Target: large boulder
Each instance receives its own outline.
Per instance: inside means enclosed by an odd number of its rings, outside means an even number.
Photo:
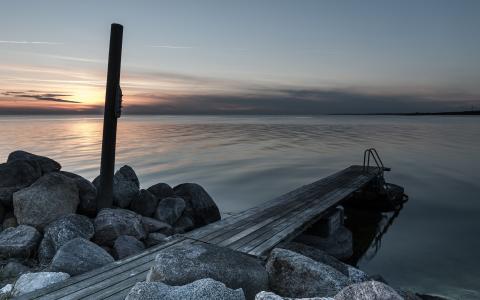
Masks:
[[[367,282],[353,284],[341,290],[334,298],[336,300],[351,300],[349,299],[364,300],[376,299],[387,300],[403,300],[403,298],[392,288],[382,283],[375,281],[369,281]]]
[[[175,195],[173,190],[168,184],[164,183],[158,183],[148,188],[147,190],[153,194],[159,200],[161,200],[168,197],[172,197]]]
[[[115,173],[113,183],[113,203],[119,207],[123,208],[127,208],[134,199],[138,197],[139,191],[139,181],[133,169],[130,166],[126,165],[122,167]]]
[[[321,297],[305,298],[299,299],[301,298],[284,298],[274,293],[270,292],[262,291],[256,295],[255,300],[297,300],[295,299],[302,300],[334,300],[333,298],[329,297]]]
[[[122,235],[129,235],[141,240],[146,239],[147,234],[142,224],[142,217],[139,215],[131,211],[123,209],[113,209],[108,208],[100,210],[100,211],[94,221],[95,233],[94,240],[97,244],[105,246],[112,247],[117,238]]]
[[[141,300],[145,299],[154,300],[173,300],[184,299],[207,300],[215,300],[219,299],[226,300],[245,300],[244,292],[240,289],[229,289],[222,283],[209,278],[200,279],[188,284],[180,286],[170,286],[160,282],[139,282],[132,288],[125,299],[128,300]]]
[[[296,297],[300,298],[317,297],[329,297],[333,296],[350,283],[347,277],[343,274],[330,266],[315,261],[307,257],[288,250],[276,248],[271,253],[266,265],[271,290],[277,294],[284,297]]]
[[[83,238],[75,238],[63,245],[57,252],[53,258],[50,266],[51,270],[68,273],[73,276],[95,269],[114,261],[112,256],[99,246]]]
[[[41,235],[34,227],[23,225],[18,225],[20,226],[8,228],[0,233],[0,258],[9,258],[13,257],[18,258],[27,258],[33,256],[36,252],[38,244],[41,239]]]
[[[228,287],[232,289],[242,288],[248,299],[253,299],[257,293],[268,288],[268,275],[260,262],[253,258],[241,253],[229,249],[208,244],[199,244],[191,245],[186,244],[168,248],[162,251],[157,255],[154,263],[147,276],[147,281],[159,281],[171,285],[183,285],[202,278],[211,278],[224,283]]]
[[[97,200],[96,202],[97,194],[97,190],[94,184],[88,180],[79,175],[70,172],[62,171],[60,173],[74,180],[76,184],[79,191],[79,196],[80,202],[78,206],[78,213],[93,217],[96,213],[97,207]]]
[[[316,261],[330,266],[334,268],[349,278],[351,282],[356,283],[366,281],[370,278],[366,273],[360,270],[342,262],[332,256],[328,255],[323,251],[319,249],[303,244],[294,242],[291,242],[281,246],[281,248],[289,250],[310,258]]]
[[[43,238],[39,248],[39,259],[42,264],[46,264],[50,262],[57,250],[69,241],[75,238],[80,237],[88,240],[92,238],[94,234],[94,226],[88,217],[82,215],[70,214],[59,219],[49,224],[45,229]]]
[[[61,217],[75,212],[79,203],[79,192],[75,181],[57,172],[45,174],[29,187],[14,193],[13,200],[14,213],[19,224],[30,225],[42,230],[45,226]]]
[[[174,188],[174,192],[176,196],[184,199],[186,203],[185,213],[190,216],[194,223],[195,227],[200,227],[219,220],[221,218],[219,210],[217,206],[213,200],[207,192],[200,185],[193,183],[185,183],[179,185]]]
[[[342,260],[351,257],[353,254],[353,239],[352,234],[345,226],[341,226],[337,231],[328,237],[323,237],[315,235],[309,234],[301,234],[293,241],[305,244],[320,249],[324,251],[328,254]]]
[[[142,217],[142,223],[146,232],[149,233],[158,232],[162,233],[166,235],[170,235],[173,233],[173,229],[171,225],[153,218],[146,217]]]
[[[17,160],[6,163],[0,164],[0,202],[4,207],[12,207],[12,197],[15,192],[21,189],[29,186],[42,176],[42,172],[38,163],[21,160]]]
[[[154,214],[158,204],[159,200],[156,196],[149,191],[147,190],[141,189],[137,197],[133,199],[131,203],[130,204],[130,209],[135,212],[144,216],[149,217],[153,215]]]
[[[191,230],[195,228],[195,225],[191,217],[185,214],[181,216],[173,226],[174,228],[174,232],[179,234],[184,233]]]
[[[131,236],[124,235],[120,235],[115,241],[113,247],[113,254],[116,260],[117,259],[122,259],[129,256],[133,255],[142,251],[145,249],[145,245],[142,242]]]
[[[167,240],[167,235],[161,233],[155,232],[151,233],[149,233],[147,238],[145,240],[146,247],[150,247],[161,244],[165,243]]]
[[[21,275],[15,283],[13,288],[12,295],[16,297],[48,286],[68,279],[71,275],[61,272],[38,272],[36,273],[28,273]]]
[[[174,225],[180,217],[181,217],[186,206],[184,199],[177,197],[168,197],[163,199],[159,202],[157,207],[155,213],[154,217],[159,220],[167,223],[171,225]]]
[[[7,161],[6,163],[21,160],[29,161],[30,162],[37,163],[40,167],[42,174],[50,173],[51,172],[58,171],[62,168],[60,164],[54,160],[47,157],[37,155],[24,151],[18,150],[9,154]]]

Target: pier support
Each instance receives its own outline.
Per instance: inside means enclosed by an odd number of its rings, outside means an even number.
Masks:
[[[106,87],[102,147],[100,177],[100,188],[98,192],[98,196],[97,209],[112,207],[113,181],[115,162],[116,135],[117,125],[117,120],[120,116],[121,110],[121,99],[122,95],[119,82],[120,80],[121,58],[123,33],[123,25],[113,23],[111,28],[107,80]]]

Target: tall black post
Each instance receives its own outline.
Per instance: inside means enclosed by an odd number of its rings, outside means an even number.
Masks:
[[[120,115],[121,103],[121,91],[119,83],[120,77],[123,29],[122,25],[113,23],[111,29],[109,51],[108,70],[106,88],[103,133],[100,178],[100,188],[98,192],[98,200],[97,209],[112,207],[113,180],[115,161],[116,132],[117,128],[117,119]]]

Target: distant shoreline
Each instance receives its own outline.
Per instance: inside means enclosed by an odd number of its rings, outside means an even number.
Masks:
[[[362,115],[366,116],[370,115],[385,116],[432,116],[430,115],[439,116],[463,116],[480,115],[480,110],[475,110],[471,111],[449,112],[426,112],[404,113],[361,113],[357,114],[355,113],[333,114],[330,115]]]

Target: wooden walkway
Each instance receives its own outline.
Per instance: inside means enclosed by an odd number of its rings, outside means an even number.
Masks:
[[[100,268],[71,278],[65,281],[25,295],[18,299],[123,299],[131,288],[137,282],[144,281],[148,272],[157,253],[163,249],[183,244],[196,243],[209,243],[228,248],[264,259],[271,249],[280,243],[292,239],[310,225],[317,221],[331,208],[336,206],[350,195],[364,186],[377,176],[378,168],[369,167],[369,172],[364,172],[362,166],[352,166],[330,176],[299,188],[293,191],[238,214],[208,225],[185,234],[172,237],[168,243],[150,248],[139,254],[112,263]]]

